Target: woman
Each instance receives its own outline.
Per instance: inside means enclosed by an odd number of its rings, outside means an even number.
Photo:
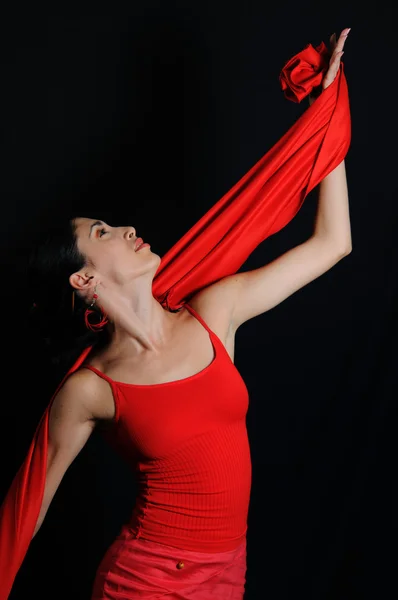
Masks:
[[[63,380],[52,401],[48,419],[48,444],[43,497],[34,533],[38,531],[64,474],[97,426],[101,426],[107,439],[125,456],[137,473],[139,492],[132,516],[106,554],[98,569],[92,599],[172,598],[203,600],[211,597],[241,599],[244,593],[246,565],[246,536],[251,477],[250,455],[245,420],[248,404],[247,389],[233,364],[235,332],[244,322],[268,310],[329,269],[352,251],[347,186],[343,160],[319,183],[319,200],[313,235],[304,243],[262,268],[244,273],[233,273],[195,291],[186,302],[173,311],[154,292],[154,280],[162,261],[138,235],[133,227],[113,227],[103,221],[79,216],[67,224],[66,237],[58,248],[59,255],[75,261],[66,281],[77,298],[87,306],[86,325],[99,331],[100,342],[82,356],[78,366]],[[345,28],[337,40],[332,36],[332,53],[321,82],[323,92],[333,83],[339,71],[343,49],[349,30]],[[43,246],[36,257],[37,263],[51,265],[48,247]]]

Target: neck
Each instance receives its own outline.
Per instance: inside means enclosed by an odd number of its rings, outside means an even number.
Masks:
[[[164,309],[152,294],[152,290],[142,291],[138,294],[129,293],[129,291],[123,291],[101,286],[99,293],[99,302],[109,317],[112,323],[112,342],[120,346],[127,343],[135,346],[138,352],[146,349],[157,351],[164,343],[170,328],[173,315]]]

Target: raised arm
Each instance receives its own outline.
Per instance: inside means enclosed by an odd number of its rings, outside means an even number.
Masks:
[[[244,322],[272,308],[301,288],[330,269],[342,258],[350,253],[352,248],[347,184],[344,160],[322,180],[318,187],[319,196],[316,218],[312,235],[307,241],[292,249],[270,263],[258,269],[247,272],[234,274],[219,281],[200,292],[194,300],[196,308],[204,314],[210,324],[216,316],[230,331],[235,330]],[[332,83],[338,71],[345,41],[349,30],[342,31],[337,44],[332,37],[332,53],[327,71],[322,83],[323,90]]]
[[[71,375],[66,381],[54,399],[51,409],[49,423],[49,431],[46,478],[42,505],[34,533],[34,536],[40,528],[53,498],[65,473],[73,461],[85,445],[99,420],[112,418],[112,395],[108,385],[89,370],[84,369]]]

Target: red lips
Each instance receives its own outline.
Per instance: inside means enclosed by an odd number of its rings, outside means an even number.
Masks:
[[[142,238],[137,238],[137,239],[135,243],[134,249],[136,252],[139,248],[144,242]]]

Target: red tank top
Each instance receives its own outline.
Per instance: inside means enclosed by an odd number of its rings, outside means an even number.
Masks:
[[[219,338],[207,326],[201,317],[190,306],[185,306],[207,331],[215,353],[212,362],[200,372],[184,379],[171,382],[149,385],[128,384],[114,381],[90,365],[84,365],[109,382],[112,388],[116,409],[115,423],[106,438],[124,457],[135,471],[139,485],[136,503],[129,525],[133,536],[193,551],[221,552],[233,549],[243,542],[246,534],[251,480],[251,461],[246,425],[248,394],[246,386]]]

